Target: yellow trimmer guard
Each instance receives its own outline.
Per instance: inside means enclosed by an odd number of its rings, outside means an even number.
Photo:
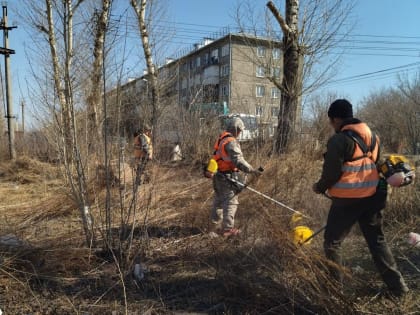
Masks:
[[[292,236],[293,242],[297,245],[303,244],[305,242],[305,244],[307,244],[311,243],[312,240],[310,240],[306,242],[304,241],[306,240],[312,236],[313,235],[313,231],[309,228],[306,226],[296,226],[292,231]]]

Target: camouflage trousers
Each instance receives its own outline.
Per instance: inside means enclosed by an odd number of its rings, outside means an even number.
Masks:
[[[213,186],[215,194],[213,204],[211,211],[211,219],[212,223],[216,225],[222,222],[222,227],[224,230],[234,228],[234,220],[237,209],[239,203],[237,193],[232,185],[224,174],[217,173],[213,178]]]

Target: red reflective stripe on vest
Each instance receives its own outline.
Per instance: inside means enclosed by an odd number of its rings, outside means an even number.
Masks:
[[[379,140],[376,136],[376,144],[372,151],[368,153],[366,157],[363,157],[363,152],[357,143],[355,143],[355,149],[352,157],[353,161],[347,161],[343,164],[342,171],[342,175],[337,183],[327,191],[331,196],[341,198],[360,198],[372,196],[376,191],[376,187],[378,183],[379,177],[375,162],[377,160],[379,147]],[[364,123],[357,124],[352,124],[344,126],[341,130],[351,130],[360,135],[360,136],[369,148],[371,147],[372,133],[368,126]]]
[[[222,172],[229,171],[236,171],[237,169],[233,162],[231,160],[225,149],[225,146],[230,142],[235,140],[235,139],[232,135],[232,134],[225,131],[219,137],[214,146],[214,152],[213,159],[215,159],[218,165],[218,170]]]

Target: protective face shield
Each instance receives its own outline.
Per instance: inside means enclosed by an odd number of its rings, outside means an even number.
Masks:
[[[235,132],[239,133],[239,132],[244,130],[245,128],[245,126],[243,122],[240,118],[236,117],[233,117],[230,121],[227,127],[227,130],[231,132]]]

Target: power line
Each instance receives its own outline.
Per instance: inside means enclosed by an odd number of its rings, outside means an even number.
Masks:
[[[210,32],[214,32],[214,30],[219,30],[225,28],[227,28],[238,31],[243,30],[239,28],[240,27],[230,25],[226,26],[203,24],[181,22],[177,22],[164,20],[160,20],[153,23],[152,27],[167,29],[178,30],[183,30],[187,32],[197,32],[201,33]],[[349,35],[345,34],[337,33],[336,36],[347,36],[347,38],[362,37],[382,38],[403,39],[419,39],[420,41],[420,36],[391,35],[363,34],[351,34]],[[372,41],[343,39],[343,41],[348,42],[360,42],[377,43],[400,44],[420,44],[420,42],[404,42],[376,41],[378,40]],[[268,30],[261,28],[250,28],[243,31],[262,33],[266,33]],[[136,18],[132,17],[128,17],[128,25],[132,26],[137,27],[137,22]],[[194,27],[193,28],[177,27],[177,25]],[[277,33],[281,34],[280,32]]]
[[[174,25],[173,28],[176,28],[176,25],[180,25],[191,26],[195,27],[194,30],[198,27],[217,29],[227,28],[226,27],[239,30],[240,28],[236,26],[230,26],[232,25],[224,26],[217,25],[201,24],[181,22],[177,22],[165,20],[158,20],[153,26],[167,27],[167,25]],[[420,41],[420,36],[416,36],[394,35],[389,35],[367,34],[351,34],[349,35],[345,34],[337,33],[337,36],[342,36],[346,35],[349,37],[361,37],[384,38],[389,38],[412,39],[419,39]],[[268,31],[263,28],[249,28],[248,31],[265,32]],[[132,18],[134,24],[136,24],[136,19]]]
[[[361,74],[347,77],[331,81],[325,87],[346,83],[345,84],[357,82],[362,81],[368,79],[383,79],[394,75],[400,73],[403,71],[407,72],[418,71],[420,65],[420,62],[412,63],[395,67],[380,70]]]
[[[353,79],[362,77],[375,74],[381,73],[398,69],[402,69],[411,67],[416,66],[420,66],[420,62],[414,62],[416,63],[412,63],[399,66],[395,67],[388,68],[372,72],[361,74],[344,78],[338,79],[331,82],[338,82]]]
[[[394,47],[392,48],[382,47],[344,46],[337,46],[332,49],[334,50],[343,49],[348,51],[336,53],[332,50],[329,54],[337,55],[338,54],[342,55],[367,56],[378,56],[401,57],[409,57],[416,58],[420,57],[416,52],[420,52],[420,47],[418,48],[407,47],[403,48]],[[197,37],[186,35],[175,35],[171,37],[171,40],[165,40],[165,44],[169,44],[191,46],[198,42]],[[133,33],[128,33],[127,37],[131,39],[138,39],[137,35]],[[417,54],[411,54],[393,53],[396,52],[412,52]],[[374,51],[372,53],[368,51]]]

